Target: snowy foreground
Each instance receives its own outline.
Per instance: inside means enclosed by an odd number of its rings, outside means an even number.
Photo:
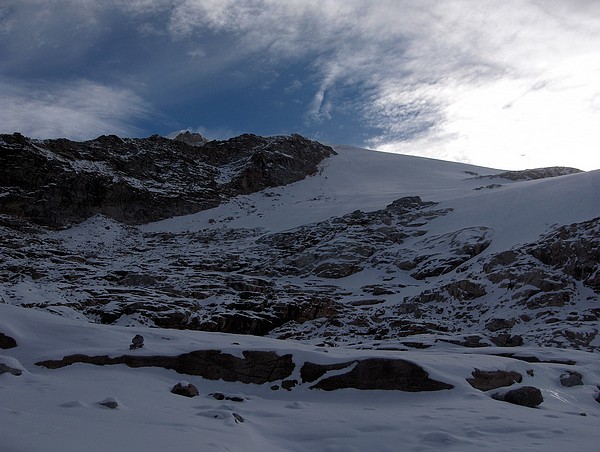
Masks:
[[[542,361],[576,361],[575,365],[529,362],[491,355],[515,349],[486,348],[472,349],[441,343],[426,350],[408,351],[320,348],[287,341],[237,335],[96,325],[19,307],[0,305],[0,330],[14,338],[19,346],[1,352],[0,363],[23,372],[18,376],[6,371],[0,377],[0,424],[2,428],[1,451],[151,451],[244,450],[248,451],[307,450],[565,450],[594,451],[600,440],[600,405],[596,400],[600,378],[600,364],[597,354],[578,351],[521,347],[518,354],[538,357]],[[297,370],[304,361],[323,363],[371,357],[399,358],[415,362],[427,370],[430,377],[454,385],[452,390],[425,392],[339,390],[333,391],[312,390],[301,384],[290,391],[271,389],[272,384],[259,385],[207,380],[158,368],[129,368],[124,365],[104,366],[77,364],[53,370],[35,366],[37,362],[79,353],[90,355],[158,354],[169,355],[212,348],[241,356],[242,350],[267,350],[292,354]],[[483,392],[473,388],[465,381],[476,367],[481,370],[511,370],[524,375],[523,384],[540,388],[545,401],[537,408],[522,407],[491,399],[493,391]],[[197,386],[201,395],[191,398],[171,394],[170,389],[182,379]],[[558,379],[567,371],[582,373],[584,385],[563,388]],[[145,336],[145,347],[130,352],[129,345],[134,333]],[[208,394],[216,393],[243,398],[243,402],[217,400]],[[119,406],[111,410],[98,402],[115,401]],[[236,420],[235,413],[244,421]]]
[[[67,304],[45,310],[40,307],[54,293],[61,299],[70,295],[63,283],[29,279],[22,280],[16,289],[0,288],[0,333],[16,340],[17,347],[0,349],[0,452],[105,451],[303,451],[494,450],[597,451],[600,446],[600,365],[597,336],[587,351],[536,347],[526,342],[522,347],[462,347],[425,335],[403,338],[430,348],[413,348],[389,339],[328,347],[314,345],[321,341],[286,341],[273,338],[152,328],[133,323],[129,326],[96,324]],[[339,155],[326,160],[317,175],[291,185],[234,199],[219,208],[139,227],[146,232],[182,234],[212,228],[260,228],[274,233],[358,210],[374,211],[401,197],[417,195],[455,210],[429,222],[429,237],[479,224],[494,229],[493,240],[485,255],[533,241],[552,226],[585,221],[600,216],[600,175],[598,171],[548,179],[525,181],[493,180],[500,171],[425,159],[368,152],[351,148],[337,148]],[[244,351],[272,351],[280,355],[291,354],[295,367],[290,379],[299,383],[290,390],[272,388],[282,380],[259,385],[201,378],[157,367],[130,368],[123,364],[101,366],[78,363],[52,370],[36,363],[77,354],[92,356],[174,356],[198,350],[215,350],[241,357]],[[309,388],[316,383],[303,383],[299,372],[304,363],[332,364],[371,358],[401,359],[420,365],[431,377],[454,388],[423,392],[345,389],[329,391]],[[95,219],[55,233],[76,251],[98,246],[100,255],[120,240],[101,220]],[[524,377],[520,383],[487,391],[477,390],[466,381],[476,371],[515,371]],[[492,395],[523,386],[539,387],[545,401],[535,409],[495,400]],[[335,281],[353,294],[366,283],[379,282],[386,276],[372,270]],[[170,393],[178,382],[193,383],[200,395],[190,398]],[[561,385],[561,375],[580,373],[583,384],[570,387]],[[129,344],[137,333],[145,338],[145,347],[130,351]],[[40,303],[37,310],[24,308],[30,302]],[[130,264],[115,259],[114,268]],[[343,372],[332,370],[323,379]],[[224,394],[219,401],[213,394]]]

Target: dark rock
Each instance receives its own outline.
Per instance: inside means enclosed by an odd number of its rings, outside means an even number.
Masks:
[[[98,405],[111,409],[114,409],[118,408],[119,404],[118,403],[115,399],[109,398],[97,403],[99,404]]]
[[[504,333],[490,338],[490,339],[496,346],[501,347],[513,347],[522,346],[524,342],[522,336],[518,335],[512,335]]]
[[[75,142],[64,139],[38,141],[15,135],[0,135],[0,187],[6,195],[0,198],[0,213],[14,215],[42,225],[58,228],[101,214],[127,224],[138,224],[212,208],[237,195],[250,193],[300,180],[317,172],[317,165],[325,158],[336,153],[331,148],[297,135],[264,138],[253,135],[244,135],[225,141],[211,141],[200,147],[156,136],[144,139],[124,139],[114,136],[102,136],[86,142]],[[230,170],[231,180],[220,185],[217,181],[221,167]]]
[[[309,388],[314,389],[322,389],[328,391],[346,388],[354,388],[364,390],[398,390],[411,392],[428,391],[433,391],[445,389],[452,389],[453,385],[430,379],[427,372],[418,365],[408,361],[378,358],[364,360],[358,361],[351,371],[340,375],[325,378]]]
[[[489,331],[494,332],[503,329],[509,329],[513,327],[516,323],[516,319],[510,319],[494,318],[488,322],[485,326]]]
[[[227,396],[222,393],[216,392],[218,393],[213,393],[209,394],[209,396],[214,398],[217,400],[226,400],[236,402],[244,402],[244,398],[237,396]]]
[[[470,348],[475,348],[488,347],[489,345],[485,343],[481,342],[482,338],[483,337],[476,335],[465,336],[463,339],[459,339],[453,340],[455,339],[440,338],[439,341],[444,342],[450,343]]]
[[[543,402],[543,397],[541,391],[537,388],[530,386],[525,386],[509,391],[502,395],[499,399],[512,404],[528,407],[536,407]]]
[[[293,387],[295,387],[298,383],[298,381],[294,379],[295,380],[283,380],[281,384],[281,387],[286,390],[291,391]]]
[[[583,385],[582,377],[583,378],[581,373],[572,371],[568,371],[560,376],[560,381],[561,385],[567,387],[571,387],[579,385]]]
[[[168,369],[172,369],[181,374],[198,375],[211,380],[222,379],[226,381],[261,384],[284,379],[290,376],[295,366],[291,354],[280,356],[270,351],[243,351],[243,359],[217,350],[200,350],[176,356],[140,356],[126,355],[114,358],[106,356],[71,355],[59,360],[54,360],[39,362],[36,365],[52,369],[61,368],[76,363],[87,363],[97,365],[107,365],[124,364],[130,367],[162,367]]]
[[[184,382],[180,382],[175,385],[171,390],[173,394],[179,395],[187,397],[194,397],[199,395],[199,392],[196,386],[190,383]]]
[[[467,378],[466,381],[473,387],[482,391],[486,391],[502,387],[509,386],[515,383],[520,383],[522,380],[522,376],[518,372],[510,371],[504,371],[500,370],[496,371],[481,371],[476,369],[476,370],[472,372],[472,378]]]
[[[136,349],[142,348],[144,345],[144,338],[140,334],[136,334],[132,340],[132,344],[131,342],[130,347],[131,350]]]
[[[233,412],[232,415],[234,418],[236,423],[242,423],[244,422],[244,418],[240,415],[237,413]]]
[[[4,363],[0,363],[0,375],[4,373],[9,373],[13,375],[18,376],[22,375],[22,370],[20,369],[14,368]]]
[[[300,371],[300,375],[303,383],[307,382],[311,383],[319,379],[329,371],[334,370],[338,370],[346,368],[353,364],[355,362],[349,362],[333,364],[316,364],[309,362],[305,362],[302,367]]]
[[[8,349],[17,347],[17,344],[16,340],[11,337],[0,332],[0,349]]]

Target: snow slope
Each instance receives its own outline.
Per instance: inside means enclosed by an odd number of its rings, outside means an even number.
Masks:
[[[506,249],[516,244],[534,240],[552,224],[567,224],[586,220],[600,216],[600,170],[546,179],[527,181],[515,181],[493,177],[503,171],[469,165],[431,159],[372,151],[345,146],[336,146],[337,156],[328,157],[321,165],[319,174],[290,185],[236,198],[227,204],[192,215],[169,219],[143,226],[144,231],[161,232],[194,231],[226,223],[228,227],[261,228],[276,232],[346,214],[355,210],[371,211],[383,208],[396,199],[407,196],[419,196],[425,201],[439,202],[441,208],[449,207],[455,209],[452,213],[434,221],[435,228],[430,234],[439,234],[478,224],[494,228],[498,239],[494,244],[497,249]],[[481,188],[493,184],[502,185],[492,189]]]
[[[86,324],[29,309],[0,304],[0,330],[15,337],[19,346],[1,352],[0,363],[20,363],[25,370],[19,377],[8,373],[0,374],[0,404],[1,448],[5,452],[102,451],[226,450],[230,451],[377,450],[497,450],[595,451],[599,440],[600,405],[594,400],[600,381],[600,366],[596,354],[529,347],[518,352],[546,359],[577,361],[575,365],[526,362],[492,355],[506,349],[469,350],[445,343],[423,351],[384,351],[317,348],[293,342],[246,336]],[[248,349],[293,353],[297,365],[307,360],[318,363],[378,356],[405,359],[422,365],[433,377],[454,385],[454,389],[433,392],[365,391],[346,389],[330,392],[309,389],[304,384],[287,391],[270,389],[270,384],[261,385],[207,380],[158,368],[130,368],[123,365],[100,367],[81,363],[52,371],[35,365],[38,361],[76,353],[115,356],[130,353],[128,345],[133,334],[143,334],[146,345],[135,354],[174,354],[199,349],[217,349],[236,354]],[[493,391],[482,392],[469,386],[465,380],[475,368],[486,370],[514,370],[525,376],[523,383],[541,388],[545,402],[538,408],[522,407],[491,399]],[[201,394],[190,399],[169,393],[172,386],[183,380],[196,384]],[[584,385],[568,388],[560,386],[558,379],[567,369],[582,373]],[[244,402],[220,401],[208,395],[215,392],[244,398]],[[119,406],[111,410],[97,403],[114,400]],[[244,420],[236,422],[233,412]]]

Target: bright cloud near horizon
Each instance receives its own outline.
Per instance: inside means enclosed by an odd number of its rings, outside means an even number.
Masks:
[[[141,136],[187,129],[220,139],[247,132],[262,135],[298,133],[329,144],[345,144],[506,169],[519,169],[547,166],[572,166],[587,170],[600,169],[600,2],[595,0],[232,0],[3,0],[0,4],[0,133],[20,132],[38,138],[90,139],[102,134]]]

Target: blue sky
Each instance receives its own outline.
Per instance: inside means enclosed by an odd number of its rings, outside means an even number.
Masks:
[[[20,132],[38,138],[63,137],[83,140],[110,133],[125,136],[145,136],[189,129],[219,139],[247,132],[263,135],[299,133],[330,144],[348,144],[383,150],[510,169],[556,165],[573,166],[588,170],[600,168],[600,2],[593,0],[231,0],[132,0],[126,1],[60,0],[1,0],[0,11],[0,133]]]

